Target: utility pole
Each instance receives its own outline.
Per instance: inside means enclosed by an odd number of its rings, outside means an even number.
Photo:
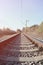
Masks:
[[[27,32],[27,22],[29,22],[29,20],[26,20],[26,34]]]

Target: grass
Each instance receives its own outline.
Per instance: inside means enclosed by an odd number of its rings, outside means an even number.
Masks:
[[[43,22],[42,22],[39,27],[38,30],[39,33],[43,33]]]

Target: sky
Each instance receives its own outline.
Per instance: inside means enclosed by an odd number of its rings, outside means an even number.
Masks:
[[[40,24],[43,20],[43,0],[0,0],[0,28],[4,28],[3,27],[7,28],[7,27],[14,30],[19,29],[17,28],[21,29],[26,26],[26,19],[27,21],[27,26],[31,26],[35,24]]]

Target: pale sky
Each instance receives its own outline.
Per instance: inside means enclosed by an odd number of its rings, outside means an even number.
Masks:
[[[29,20],[28,25],[29,26],[36,24],[40,24],[43,20],[43,0],[0,0],[0,28],[6,27],[16,30],[17,28],[21,28],[20,29],[25,26],[26,20]]]

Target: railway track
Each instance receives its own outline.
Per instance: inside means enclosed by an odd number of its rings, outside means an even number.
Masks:
[[[3,47],[0,49],[0,65],[43,65],[43,51],[41,51],[39,50],[39,47],[34,44],[33,44],[33,41],[31,41],[29,38],[27,38],[27,36],[22,33],[18,34],[16,36],[14,36],[9,39],[7,39],[7,40],[3,41],[3,43],[1,42],[1,44],[3,44],[3,46],[1,45]],[[5,42],[6,42],[6,43]],[[5,44],[4,43],[5,43]],[[4,46],[5,45],[5,46]],[[42,62],[41,61],[42,61]]]

